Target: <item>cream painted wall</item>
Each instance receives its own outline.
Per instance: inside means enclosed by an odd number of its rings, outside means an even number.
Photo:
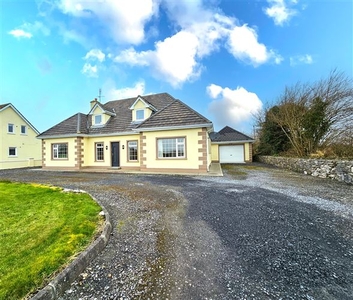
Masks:
[[[24,167],[41,166],[41,140],[36,138],[37,134],[16,111],[10,107],[0,112],[0,169],[19,168]],[[17,150],[17,155],[13,157],[8,155],[9,153],[9,147],[15,147]],[[14,133],[8,133],[8,125],[9,123],[14,125]],[[26,134],[21,134],[21,125],[25,125],[27,130]]]
[[[249,161],[250,159],[249,143],[245,143],[244,145],[245,157],[245,161]]]
[[[219,145],[217,144],[211,144],[211,157],[212,161],[219,161]]]
[[[134,162],[128,161],[128,152],[127,141],[138,141],[138,160],[139,156],[140,147],[139,142],[140,137],[139,133],[134,135],[119,136],[109,137],[96,137],[84,138],[83,144],[84,152],[84,159],[83,167],[111,167],[111,142],[120,142],[119,146],[120,164],[121,167],[140,167],[140,161]],[[104,143],[104,161],[95,161],[95,143]]]
[[[138,101],[137,101],[135,105],[133,110],[132,111],[132,120],[135,121],[136,121],[136,110],[144,110],[144,116],[146,120],[152,114],[152,110],[151,110],[148,108],[146,108],[144,103],[140,100]]]
[[[146,153],[145,155],[146,159],[145,163],[147,169],[151,168],[164,169],[168,168],[173,169],[198,169],[201,163],[198,158],[203,155],[197,150],[202,147],[198,142],[203,137],[198,136],[198,132],[201,132],[201,129],[187,129],[183,130],[159,131],[150,132],[146,132],[142,133],[147,137],[145,141],[147,146],[145,147]],[[186,159],[175,158],[165,159],[157,159],[157,138],[169,138],[171,137],[186,137]]]
[[[45,161],[46,167],[66,167],[70,168],[75,167],[76,162],[75,157],[76,159],[75,151],[76,153],[75,144],[75,139],[77,138],[61,138],[57,139],[46,139],[45,142],[45,155],[43,158]],[[52,145],[55,144],[59,144],[62,143],[68,143],[68,159],[52,159]]]

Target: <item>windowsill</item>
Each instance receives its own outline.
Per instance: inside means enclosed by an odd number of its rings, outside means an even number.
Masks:
[[[127,163],[137,163],[140,161],[136,160],[128,160]]]
[[[15,135],[15,132],[8,132],[8,134]]]
[[[15,155],[13,156],[8,156],[8,158],[17,158],[19,156]]]
[[[185,157],[161,157],[163,158],[157,157],[157,160],[187,160],[187,158]]]
[[[68,158],[52,158],[52,161],[68,161]]]

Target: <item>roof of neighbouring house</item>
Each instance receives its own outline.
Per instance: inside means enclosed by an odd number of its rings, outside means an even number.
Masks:
[[[38,137],[61,136],[83,134],[95,135],[114,134],[134,132],[138,132],[144,130],[149,130],[174,127],[190,127],[198,125],[212,127],[212,122],[207,119],[189,107],[181,101],[174,98],[167,93],[161,93],[152,95],[140,96],[126,99],[110,101],[104,104],[99,103],[99,106],[105,111],[114,113],[109,120],[104,126],[93,126],[89,114],[85,114],[79,113],[72,116],[40,134]],[[153,111],[151,116],[143,122],[133,122],[132,119],[131,107],[139,97],[158,111]]]
[[[218,132],[214,132],[210,134],[211,141],[216,143],[219,142],[231,142],[248,141],[250,142],[255,141],[250,137],[226,125],[223,129]]]

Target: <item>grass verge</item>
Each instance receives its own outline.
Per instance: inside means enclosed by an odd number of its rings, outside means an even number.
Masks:
[[[88,194],[63,192],[62,189],[33,184],[0,182],[0,299],[20,299],[35,291],[49,282],[52,276],[66,265],[81,251],[87,246],[97,232],[103,220],[99,215],[101,208]]]

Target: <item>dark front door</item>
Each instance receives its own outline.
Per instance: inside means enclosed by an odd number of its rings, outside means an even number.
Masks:
[[[112,142],[111,145],[111,151],[112,163],[112,167],[118,167],[120,166],[119,155],[119,142]]]

